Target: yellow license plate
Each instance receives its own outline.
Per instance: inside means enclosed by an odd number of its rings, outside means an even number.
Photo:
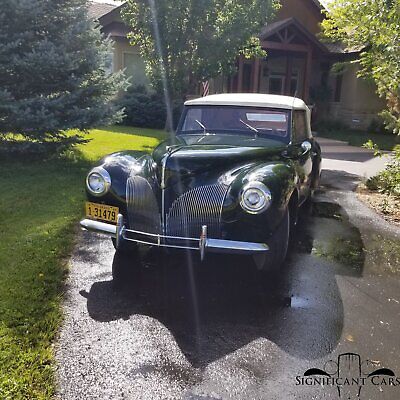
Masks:
[[[119,208],[117,207],[89,202],[86,202],[86,215],[88,218],[105,221],[113,223],[117,223],[117,220],[119,212]]]

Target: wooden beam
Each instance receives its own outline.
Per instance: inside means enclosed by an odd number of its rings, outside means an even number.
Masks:
[[[265,49],[281,50],[286,51],[293,51],[298,52],[307,53],[309,48],[308,46],[304,45],[289,43],[281,43],[270,41],[262,41],[261,43],[261,47]]]
[[[243,55],[240,55],[239,58],[238,78],[237,92],[240,93],[243,91],[243,83],[244,57]]]
[[[260,58],[258,57],[256,57],[254,61],[253,68],[253,87],[252,89],[253,93],[258,93],[259,91],[259,86],[260,68]]]
[[[285,40],[284,38],[278,30],[277,34],[282,43],[286,41]]]
[[[304,80],[303,87],[303,100],[307,103],[309,100],[309,93],[311,76],[312,60],[312,49],[313,48],[309,47],[305,60]]]
[[[289,54],[286,57],[286,76],[285,83],[284,94],[289,96],[291,95],[290,91],[292,74],[292,59]]]

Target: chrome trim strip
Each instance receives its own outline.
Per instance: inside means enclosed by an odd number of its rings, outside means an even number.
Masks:
[[[224,252],[223,250],[227,249],[231,252],[237,254],[245,254],[264,253],[269,251],[269,247],[267,244],[261,243],[246,242],[226,240],[216,239],[207,239],[206,249],[213,252]]]
[[[117,227],[114,225],[98,221],[88,219],[84,219],[80,221],[80,225],[82,229],[95,232],[104,234],[115,238],[116,236]]]
[[[166,165],[169,154],[169,151],[168,153],[161,161],[162,166],[161,187],[161,203],[162,201],[161,208],[161,231],[164,235],[166,232],[166,223],[165,196],[165,173]]]
[[[178,249],[194,250],[201,251],[203,246],[205,252],[227,253],[244,254],[255,254],[265,253],[269,251],[268,245],[263,243],[258,243],[206,238],[205,243],[202,243],[202,237],[196,238],[188,238],[153,234],[126,229],[123,225],[119,214],[119,225],[117,226],[98,221],[86,219],[79,222],[83,229],[100,233],[117,238],[117,231],[119,237],[126,240],[153,246]],[[193,241],[197,246],[174,245],[162,242],[167,239],[186,242]],[[126,233],[152,238],[156,238],[157,242],[152,242],[144,240],[127,237]]]
[[[120,214],[119,213],[117,218],[116,233],[116,246],[117,250],[119,248],[123,237],[124,231],[124,220],[122,215]]]

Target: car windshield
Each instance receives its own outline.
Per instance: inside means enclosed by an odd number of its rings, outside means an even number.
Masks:
[[[180,129],[178,130],[178,134],[197,134],[202,133],[211,134],[215,133],[244,134],[248,134],[259,137],[264,137],[286,142],[288,137],[289,117],[289,111],[269,108],[255,107],[231,106],[189,106],[186,110]]]

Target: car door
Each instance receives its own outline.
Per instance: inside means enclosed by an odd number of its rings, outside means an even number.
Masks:
[[[299,187],[300,201],[302,202],[309,194],[311,184],[313,163],[312,158],[312,152],[313,146],[311,133],[307,118],[306,111],[302,110],[294,110],[292,116],[292,149],[291,153],[295,162],[299,180]]]

